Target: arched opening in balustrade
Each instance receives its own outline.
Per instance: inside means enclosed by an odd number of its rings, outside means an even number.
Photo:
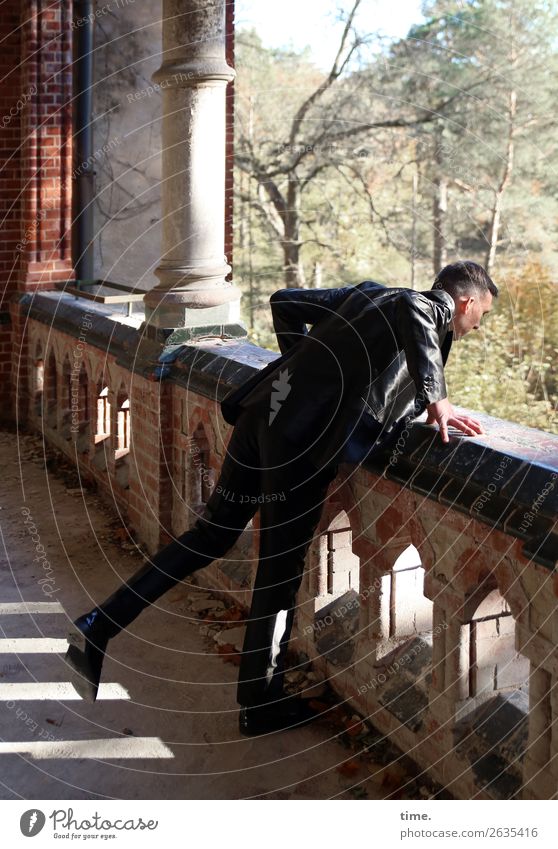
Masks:
[[[346,664],[353,656],[355,648],[354,637],[358,631],[360,601],[359,597],[360,575],[360,559],[352,551],[352,531],[347,513],[342,509],[334,517],[312,546],[309,559],[309,584],[315,599],[314,635],[317,651],[335,665]]]
[[[117,426],[116,441],[116,458],[121,457],[130,452],[131,432],[130,407],[129,398],[124,393],[120,392],[117,397],[117,413],[116,422]]]
[[[174,441],[172,487],[173,494],[172,515],[172,526],[174,534],[179,536],[192,526],[198,515],[204,512],[204,508],[214,489],[216,476],[216,471],[212,465],[213,443],[201,419],[202,411],[185,398],[178,396],[175,408],[180,415]],[[253,581],[256,533],[251,519],[234,546],[218,564],[218,570],[235,585],[245,587],[249,591]],[[224,498],[231,497],[226,492]]]
[[[182,498],[189,509],[198,512],[207,502],[214,486],[214,472],[210,464],[210,445],[203,424],[199,422],[192,435],[187,438],[188,447],[182,450]]]
[[[131,442],[131,430],[130,401],[125,389],[121,387],[116,397],[116,428],[115,467],[115,475],[117,483],[124,489],[129,488],[129,457]]]
[[[433,628],[433,603],[424,595],[424,582],[425,572],[416,546],[397,539],[392,542],[395,553],[392,569],[380,578],[378,590],[379,596],[374,603],[375,617],[371,624],[377,636],[376,660],[362,692],[368,693],[373,702],[379,703],[402,723],[415,733],[422,727],[428,703],[428,696],[432,670],[433,641],[439,636]],[[389,546],[382,550],[382,559],[389,561],[391,553]]]
[[[459,690],[460,700],[456,706],[458,719],[453,730],[457,754],[468,761],[479,782],[496,798],[507,798],[519,792],[523,781],[522,764],[528,746],[529,720],[529,661],[515,649],[515,621],[509,607],[496,587],[486,593],[479,603],[478,593],[473,594],[469,608],[473,611],[460,629],[459,662]]]
[[[526,690],[528,685],[529,661],[515,649],[515,621],[508,605],[497,589],[492,589],[479,604],[468,622],[462,626],[461,648],[463,661],[462,666],[468,678],[463,689],[467,697],[478,702],[490,697],[499,692],[510,692],[516,690]]]
[[[45,374],[43,349],[40,341],[36,344],[33,361],[32,384],[32,408],[35,415],[41,417],[43,413],[43,399]]]
[[[381,578],[381,623],[382,643],[379,654],[384,654],[400,644],[421,634],[428,633],[432,628],[432,619],[433,603],[424,594],[424,579],[425,571],[422,565],[419,553],[415,546],[411,544],[402,551],[395,561],[391,572]]]
[[[109,387],[102,380],[96,384],[95,393],[96,400],[95,417],[94,452],[93,463],[99,471],[107,471],[109,460],[108,452],[110,451],[111,439],[111,406],[109,398]]]
[[[48,355],[46,368],[44,376],[43,399],[43,421],[52,429],[56,429],[57,425],[58,405],[58,379],[56,359],[55,353],[52,349]]]
[[[97,387],[96,412],[95,444],[105,441],[110,436],[111,430],[111,406],[109,400],[109,387],[100,383]]]
[[[322,607],[351,590],[358,594],[359,588],[359,581],[360,559],[352,552],[352,532],[347,514],[343,509],[334,518],[319,538],[319,558],[317,566],[317,595],[321,601]]]

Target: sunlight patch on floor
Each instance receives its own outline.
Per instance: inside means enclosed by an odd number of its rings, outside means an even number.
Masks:
[[[74,759],[89,758],[105,760],[128,759],[174,759],[174,753],[157,737],[127,737],[121,738],[106,738],[94,740],[72,740],[24,742],[25,741],[0,742],[0,754],[28,754],[33,760],[54,759]]]
[[[64,613],[64,609],[60,603],[56,602],[19,602],[15,603],[0,603],[0,615],[18,615],[32,613],[57,614]]]
[[[56,653],[61,654],[66,652],[68,648],[68,643],[66,639],[44,638],[8,638],[6,639],[0,639],[0,654],[31,654]]]
[[[13,701],[43,701],[47,700],[62,701],[69,701],[82,700],[70,682],[35,682],[13,683],[0,683],[0,702]],[[129,700],[130,696],[127,690],[117,683],[101,683],[96,700]]]

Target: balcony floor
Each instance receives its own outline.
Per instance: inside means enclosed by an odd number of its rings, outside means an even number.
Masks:
[[[366,761],[355,770],[338,771],[352,755],[327,723],[263,738],[239,738],[235,697],[237,668],[215,651],[216,644],[190,605],[199,607],[199,588],[176,587],[148,610],[110,644],[99,699],[94,706],[81,701],[69,683],[64,661],[68,622],[106,596],[141,565],[141,557],[112,513],[91,490],[81,491],[69,461],[64,468],[46,472],[41,438],[0,432],[0,464],[5,471],[1,482],[0,513],[3,545],[0,587],[0,756],[3,777],[0,798],[48,799],[269,798],[355,798],[354,784],[364,789],[368,799],[389,797],[395,790],[394,779],[383,766]],[[35,562],[36,545],[43,546],[51,566],[49,585],[41,562]],[[408,792],[398,790],[399,798],[417,798],[417,785],[411,780]],[[398,765],[396,784],[405,784],[408,777]]]

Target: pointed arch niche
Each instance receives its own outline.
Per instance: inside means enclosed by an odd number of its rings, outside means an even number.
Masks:
[[[210,463],[210,444],[203,424],[199,421],[193,428],[192,435],[188,437],[187,446],[182,452],[181,496],[189,512],[199,513],[208,500],[214,485],[214,473]]]
[[[378,648],[378,656],[384,655],[398,645],[419,635],[429,633],[432,629],[433,602],[424,595],[424,577],[425,573],[417,548],[411,543],[396,557],[391,571],[381,578],[380,626],[382,638]]]
[[[528,659],[516,651],[515,644],[515,621],[509,607],[496,587],[486,595],[476,608],[467,622],[462,626],[461,641],[461,666],[463,677],[461,684],[461,696],[479,703],[499,693],[528,689],[529,665]]]
[[[339,510],[311,546],[310,551],[308,577],[310,592],[314,599],[314,638],[317,651],[335,665],[343,665],[349,662],[354,654],[356,644],[354,639],[359,627],[360,607],[359,589],[360,583],[360,559],[352,550],[352,531],[346,510]]]
[[[95,384],[95,399],[94,418],[95,422],[94,449],[93,463],[99,471],[106,471],[109,464],[109,455],[111,440],[111,413],[110,390],[108,385],[103,378]]]
[[[43,414],[43,403],[45,372],[43,348],[41,341],[37,341],[34,354],[33,363],[31,391],[32,399],[32,413],[40,418]]]

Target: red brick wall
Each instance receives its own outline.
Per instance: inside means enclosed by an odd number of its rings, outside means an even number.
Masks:
[[[20,206],[18,197],[20,184],[20,165],[19,148],[21,111],[24,100],[22,96],[20,58],[19,4],[11,1],[3,11],[0,17],[0,37],[2,41],[2,49],[0,53],[0,78],[2,82],[0,88],[0,156],[2,164],[0,174],[0,281],[3,300],[16,287],[19,255],[16,251],[21,229]],[[1,309],[7,309],[4,302]]]
[[[19,66],[20,53],[19,4],[13,0],[4,4],[0,18],[0,35],[2,46],[0,53],[0,157],[0,370],[0,408],[4,416],[7,412],[8,400],[9,375],[11,368],[11,323],[9,309],[9,296],[16,290],[19,271],[19,255],[16,250],[21,230],[21,219],[20,202],[18,197],[20,182],[20,164],[19,147],[21,112],[21,72]]]
[[[21,3],[22,27],[21,33],[22,91],[35,92],[22,112],[21,131],[21,180],[22,215],[20,288],[26,290],[51,289],[53,282],[71,277],[71,157],[72,149],[71,102],[72,84],[71,57],[71,1],[63,0],[48,4],[42,0],[27,0]]]
[[[229,263],[233,264],[233,187],[234,125],[234,82],[228,85],[226,104],[226,166],[225,189],[225,254]],[[226,58],[229,65],[234,68],[234,17],[235,13],[234,0],[226,0]]]
[[[3,40],[0,55],[0,290],[0,391],[1,418],[9,418],[19,380],[24,379],[27,359],[25,351],[25,324],[9,305],[18,292],[53,288],[53,282],[72,278],[71,253],[71,99],[72,95],[71,50],[71,0],[5,0],[0,18],[0,36]]]

